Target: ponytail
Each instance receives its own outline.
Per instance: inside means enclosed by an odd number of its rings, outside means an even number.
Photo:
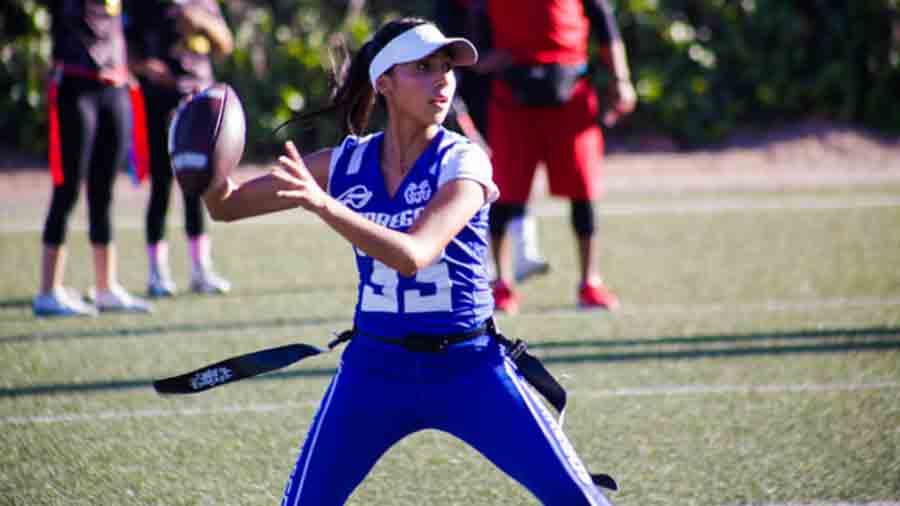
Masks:
[[[332,79],[335,87],[329,104],[319,109],[297,115],[278,127],[275,132],[293,121],[305,122],[326,113],[335,113],[339,122],[342,134],[361,135],[368,125],[369,118],[376,104],[376,93],[369,79],[369,68],[374,58],[383,47],[398,35],[416,26],[427,23],[425,19],[408,17],[392,21],[382,26],[360,49],[349,62],[345,61],[340,68],[332,71]]]
[[[331,107],[337,114],[343,134],[360,135],[368,125],[369,118],[376,104],[376,94],[369,79],[368,69],[379,49],[374,38],[366,42],[360,49],[356,56],[352,59],[347,67],[340,84],[334,92],[331,101]]]

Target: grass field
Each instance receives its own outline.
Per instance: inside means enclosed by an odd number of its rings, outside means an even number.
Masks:
[[[603,271],[624,302],[617,314],[574,312],[574,254],[564,204],[549,200],[538,206],[542,245],[554,272],[523,286],[526,298],[521,315],[498,319],[506,334],[525,338],[571,392],[565,430],[590,470],[615,475],[623,489],[609,495],[617,505],[900,505],[900,187],[766,193],[614,194],[602,203]],[[0,239],[0,473],[0,505],[276,505],[307,428],[338,359],[337,353],[316,357],[288,369],[195,396],[162,399],[151,390],[150,381],[240,353],[297,341],[320,345],[349,324],[356,293],[350,248],[299,212],[238,224],[213,226],[217,266],[236,286],[226,298],[185,295],[158,303],[150,316],[108,315],[86,320],[35,320],[29,304],[37,283],[40,212],[2,208]],[[443,433],[423,432],[403,441],[386,455],[351,499],[351,505],[534,505],[534,499],[475,452]],[[118,234],[123,285],[138,292],[145,286],[145,267],[138,205],[121,212]],[[70,234],[69,285],[85,290],[92,280],[81,216]],[[170,226],[173,269],[184,287],[188,262],[176,218]]]

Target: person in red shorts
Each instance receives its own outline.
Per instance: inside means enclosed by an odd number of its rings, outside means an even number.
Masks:
[[[606,0],[485,0],[484,5],[495,55],[484,60],[496,62],[498,79],[494,79],[488,113],[488,142],[491,147],[495,181],[502,194],[491,210],[491,240],[498,272],[494,293],[497,311],[517,312],[521,297],[515,289],[510,249],[505,236],[508,223],[524,213],[537,167],[542,161],[546,168],[550,194],[571,199],[571,219],[576,238],[579,266],[578,307],[586,309],[617,309],[620,301],[603,284],[597,268],[598,245],[596,236],[593,200],[602,194],[599,176],[603,160],[604,138],[598,122],[602,106],[590,80],[588,47],[591,35],[598,43],[599,57],[609,70],[609,90],[602,121],[611,127],[620,117],[633,111],[636,103],[636,94],[632,84],[625,51],[612,10]]]
[[[490,152],[486,139],[487,131],[487,111],[494,65],[489,59],[483,65],[479,62],[472,66],[457,69],[459,86],[451,113],[464,134]],[[440,0],[435,3],[434,18],[440,29],[447,35],[470,38],[482,54],[488,54],[491,46],[483,5],[477,0]],[[506,228],[511,246],[514,271],[517,282],[521,283],[535,276],[546,274],[551,268],[540,252],[536,219],[532,214],[526,212],[521,216],[510,221]],[[492,280],[497,274],[492,261],[488,265]],[[471,126],[467,128],[463,116],[466,111],[471,118]]]

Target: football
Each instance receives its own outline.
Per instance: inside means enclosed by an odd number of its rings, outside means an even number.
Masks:
[[[243,107],[238,96],[231,86],[225,83],[216,83],[195,95],[177,108],[169,125],[168,138],[168,149],[172,170],[183,192],[188,195],[200,195],[209,187],[214,178],[223,178],[232,172],[241,160],[245,144],[246,122]]]

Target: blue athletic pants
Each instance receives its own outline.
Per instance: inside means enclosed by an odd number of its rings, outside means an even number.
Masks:
[[[555,506],[610,505],[608,501],[596,487],[552,415],[519,374],[502,346],[486,335],[452,346],[447,352],[431,353],[414,352],[357,334],[350,342],[314,419],[284,493],[283,506],[331,506],[343,504],[383,454],[403,437],[424,429],[435,429],[454,435],[476,449],[498,467],[531,491],[543,504]]]

